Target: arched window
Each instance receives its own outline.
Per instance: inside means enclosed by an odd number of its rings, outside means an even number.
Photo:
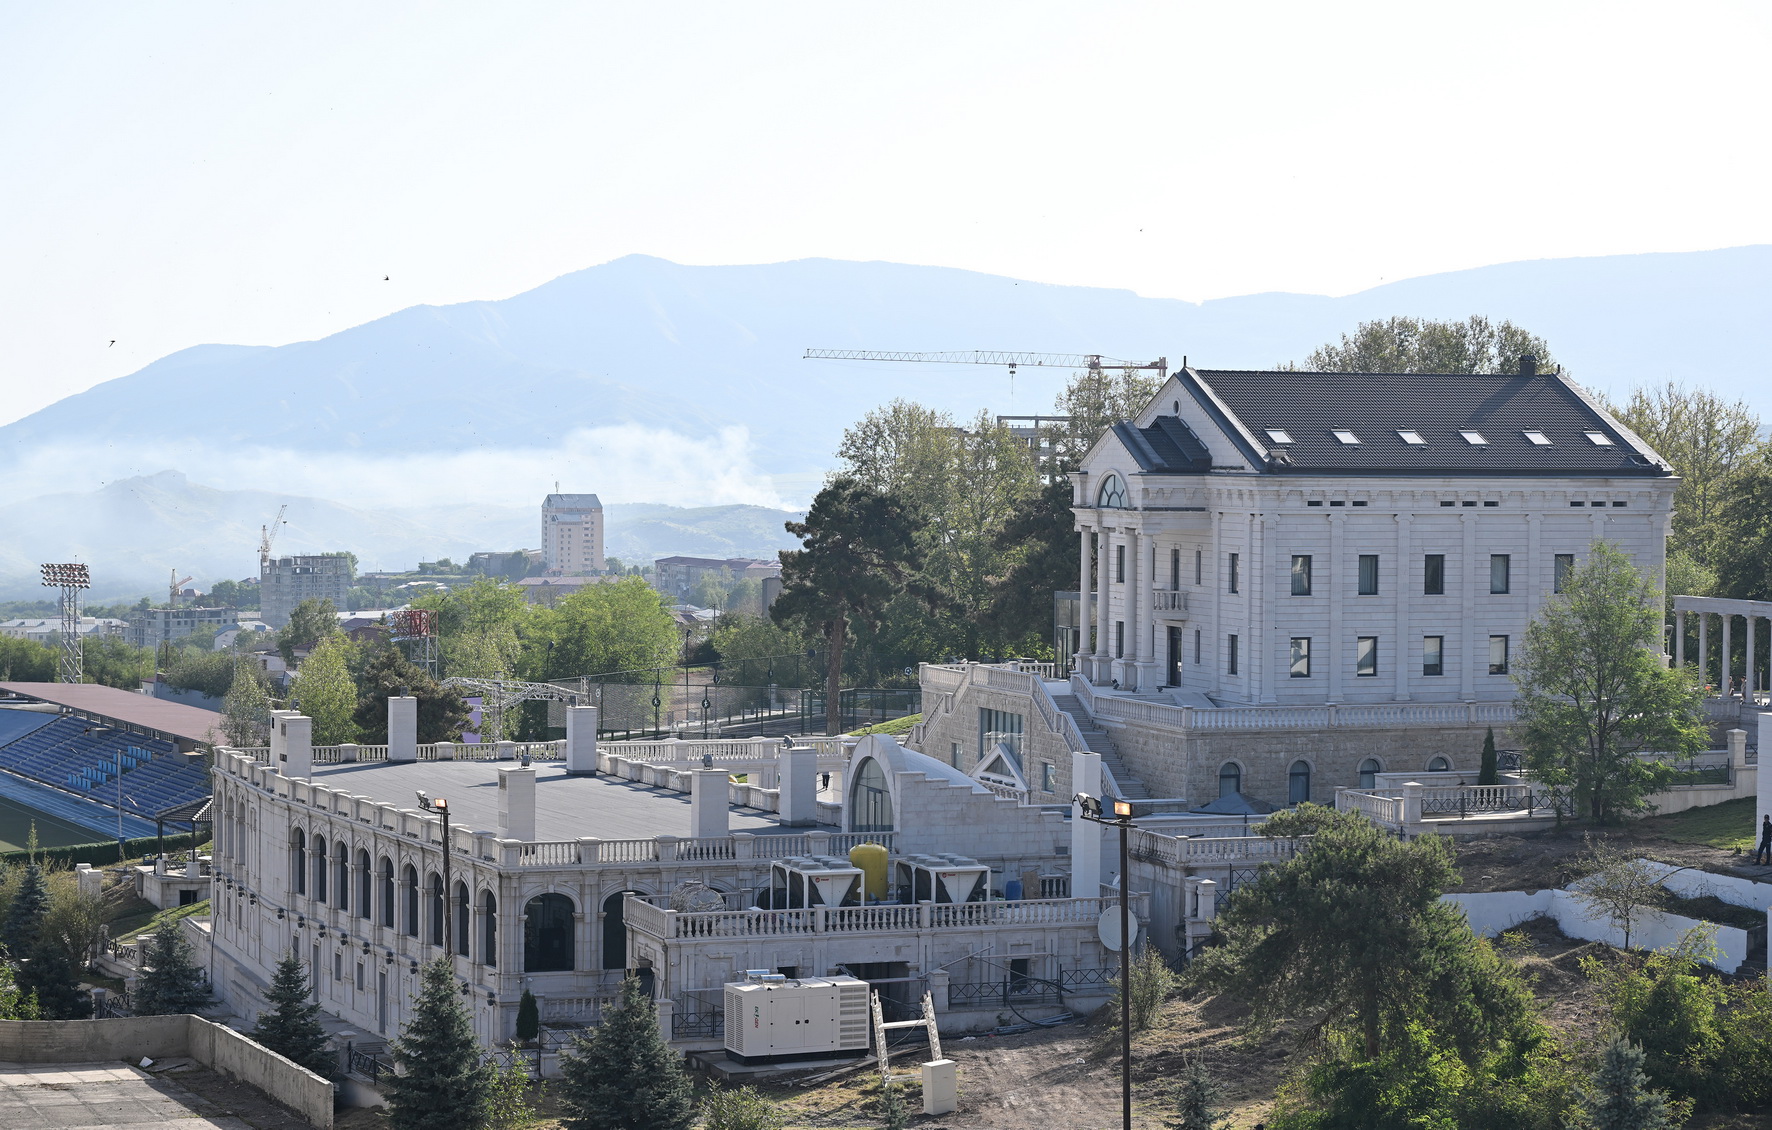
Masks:
[[[1111,472],[1103,482],[1098,493],[1097,506],[1103,508],[1126,508],[1128,504],[1127,492],[1123,478]]]
[[[497,943],[498,939],[497,918],[497,900],[492,891],[486,889],[481,896],[482,921],[481,928],[481,945],[480,962],[490,968],[497,968]]]
[[[1311,799],[1311,767],[1305,760],[1297,760],[1290,767],[1288,782],[1288,803],[1294,805],[1307,802]]]
[[[574,967],[574,904],[566,895],[550,893],[531,898],[525,906],[524,929],[524,972],[571,971]]]
[[[425,892],[428,922],[427,940],[430,944],[440,946],[444,944],[445,911],[443,886],[440,875],[434,871],[427,873]]]
[[[850,800],[854,832],[885,832],[894,830],[894,817],[892,803],[884,773],[877,759],[868,756],[864,761],[852,787]]]
[[[333,859],[334,865],[334,905],[343,910],[349,910],[350,874],[348,849],[343,841],[335,842]]]
[[[359,849],[356,856],[357,889],[356,916],[365,920],[370,920],[372,915],[373,897],[371,859],[366,849]]]
[[[1450,765],[1448,759],[1442,756],[1436,756],[1430,760],[1427,766],[1427,772],[1446,772],[1450,770]]]
[[[307,888],[306,838],[303,829],[297,828],[292,831],[290,854],[291,884],[296,894],[306,894]]]
[[[317,834],[313,837],[312,852],[312,895],[319,902],[324,905],[327,900],[327,844],[324,836]]]
[[[379,861],[378,866],[380,889],[380,902],[378,924],[391,929],[395,927],[395,883],[393,866],[390,857],[383,855]]]
[[[408,936],[417,937],[419,933],[419,899],[420,895],[416,870],[412,864],[406,864],[401,873],[401,884],[404,889],[404,916],[402,924],[402,932]]]
[[[1218,774],[1219,792],[1219,797],[1225,797],[1241,792],[1241,771],[1240,766],[1233,762],[1226,762],[1221,767]]]
[[[1369,789],[1374,788],[1376,783],[1375,778],[1382,768],[1378,760],[1369,758],[1361,762],[1358,771],[1358,787],[1362,789]]]
[[[455,884],[453,900],[455,907],[455,931],[454,952],[466,957],[470,955],[472,909],[470,891],[465,883],[459,880]]]
[[[601,964],[604,969],[627,969],[627,933],[625,927],[624,901],[628,895],[641,896],[644,892],[623,889],[608,896],[602,902],[603,919]]]

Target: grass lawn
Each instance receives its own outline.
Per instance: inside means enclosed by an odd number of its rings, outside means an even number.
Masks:
[[[91,830],[28,807],[8,798],[0,797],[0,851],[21,850],[26,849],[30,829],[35,824],[40,847],[58,847],[103,842],[107,837]]]
[[[189,905],[168,908],[163,910],[153,908],[150,904],[142,903],[143,909],[119,917],[109,922],[111,937],[121,941],[153,933],[163,921],[180,919],[194,915],[199,916],[209,915],[211,903],[206,899]]]
[[[1733,849],[1751,852],[1756,844],[1756,797],[1744,797],[1722,803],[1665,816],[1650,817],[1636,823],[1634,830],[1639,833],[1677,842],[1704,845],[1726,850]]]
[[[910,729],[922,720],[923,714],[916,713],[865,727],[851,732],[850,736],[864,736],[872,734],[879,734],[896,736],[908,733]]]

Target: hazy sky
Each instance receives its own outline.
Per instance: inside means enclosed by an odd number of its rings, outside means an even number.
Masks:
[[[1772,243],[1767,118],[1772,19],[1765,4],[1478,3],[403,4],[0,3],[0,423],[197,342],[276,344],[320,336],[412,304],[501,297],[632,251],[701,265],[817,256],[936,264],[1190,300],[1273,289],[1342,294],[1395,278],[1518,259]]]

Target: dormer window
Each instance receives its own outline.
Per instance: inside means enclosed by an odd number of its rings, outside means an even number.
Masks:
[[[1549,446],[1553,443],[1543,431],[1534,429],[1527,429],[1521,432],[1529,443],[1539,446]]]
[[[1419,431],[1412,429],[1397,429],[1397,435],[1405,444],[1420,446],[1426,445],[1426,441]]]
[[[1468,444],[1475,446],[1483,446],[1488,444],[1487,440],[1480,432],[1473,430],[1461,430],[1460,434]]]
[[[1362,442],[1357,435],[1350,430],[1343,428],[1330,429],[1333,436],[1341,443],[1345,445],[1358,445]]]
[[[1591,443],[1597,446],[1614,446],[1613,440],[1603,432],[1595,430],[1589,430],[1584,433]]]
[[[1293,439],[1286,430],[1277,428],[1266,429],[1266,434],[1272,443],[1278,444],[1289,445],[1293,443]]]
[[[1098,494],[1097,506],[1103,508],[1127,508],[1127,493],[1123,479],[1116,474],[1110,473],[1104,481]]]

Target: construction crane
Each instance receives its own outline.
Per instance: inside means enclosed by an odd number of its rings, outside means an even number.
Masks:
[[[1154,370],[1161,382],[1167,375],[1166,357],[1151,361],[1125,361],[1094,354],[1052,354],[1005,351],[960,351],[926,352],[859,350],[807,349],[803,359],[852,360],[959,364],[980,364],[1006,366],[1012,379],[1018,367],[1046,367],[1087,370],[1098,375],[1103,369]]]
[[[259,549],[261,561],[261,572],[267,567],[270,559],[272,547],[280,527],[284,522],[284,516],[287,510],[287,504],[283,504],[280,508],[276,517],[268,526],[261,526],[261,539]]]
[[[182,579],[177,579],[177,571],[175,567],[170,573],[169,599],[168,607],[177,607],[180,596],[180,591],[183,585],[193,580],[193,576],[188,576]]]

